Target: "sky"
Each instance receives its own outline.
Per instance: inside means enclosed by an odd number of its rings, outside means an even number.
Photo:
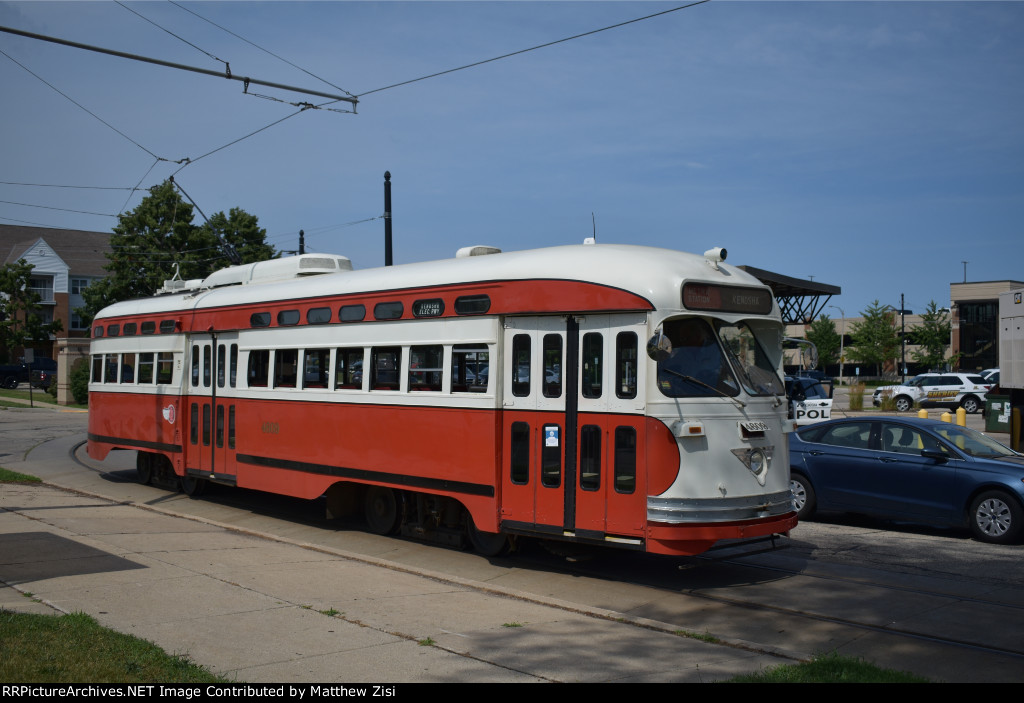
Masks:
[[[422,81],[390,86],[682,6],[686,2],[247,2],[0,2],[0,26],[221,72],[229,62],[232,74],[335,94],[339,88],[360,97],[355,113],[296,108],[291,101],[351,110],[350,104],[251,84],[247,95],[242,83],[0,33],[0,223],[107,231],[155,185],[172,175],[206,215],[239,207],[257,216],[277,249],[298,249],[298,230],[306,231],[306,250],[343,254],[359,269],[383,265],[383,173],[391,171],[395,263],[450,258],[461,246],[485,244],[513,250],[581,242],[596,230],[598,242],[641,244],[701,253],[715,246],[728,249],[728,261],[842,287],[830,303],[852,318],[874,301],[922,313],[931,300],[948,307],[950,282],[967,282],[1024,278],[1024,2],[793,2],[717,0]]]

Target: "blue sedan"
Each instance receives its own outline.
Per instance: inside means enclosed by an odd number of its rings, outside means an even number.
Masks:
[[[945,526],[968,526],[979,541],[1009,543],[1016,541],[1024,530],[1024,455],[1017,453],[979,432],[945,422],[910,418],[864,417],[818,423],[790,434],[791,485],[799,518],[804,520],[818,509],[861,513],[902,521]]]

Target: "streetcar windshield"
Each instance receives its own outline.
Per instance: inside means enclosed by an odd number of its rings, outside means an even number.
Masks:
[[[667,321],[663,324],[664,333],[671,343],[672,350],[669,357],[658,362],[658,385],[664,395],[671,397],[694,397],[737,396],[740,387],[716,339],[716,335],[707,322],[699,318],[685,318]]]
[[[718,335],[739,377],[745,391],[752,396],[785,395],[785,388],[783,383],[752,329],[744,322],[729,324],[717,322]]]

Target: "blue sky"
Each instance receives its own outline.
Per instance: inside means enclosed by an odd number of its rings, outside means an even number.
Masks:
[[[509,250],[583,241],[596,217],[598,241],[636,243],[699,252],[718,245],[729,249],[729,261],[841,286],[844,293],[831,301],[853,316],[875,300],[920,312],[931,299],[948,306],[950,282],[975,281],[1024,278],[1024,2],[712,2],[464,71],[372,93],[386,86],[679,6],[684,2],[239,2],[183,2],[179,4],[361,97],[357,115],[310,110],[188,165],[175,178],[207,214],[237,206],[257,215],[277,248],[296,249],[298,229],[305,229],[308,249],[348,255],[359,268],[383,264],[383,220],[341,226],[381,215],[383,172],[392,172],[396,263],[451,257],[459,246],[488,243]],[[181,167],[153,158],[194,159],[297,111],[289,105],[244,95],[240,84],[1,33],[0,181],[121,188],[153,186]],[[112,2],[0,2],[0,25],[214,70],[223,65]],[[1,185],[0,222],[109,231],[118,212],[135,207],[145,192]],[[170,3],[125,2],[132,9],[231,65],[232,73],[330,92],[334,89]],[[119,135],[16,65],[13,58],[132,139]],[[308,97],[254,86],[253,91],[293,101]],[[16,205],[11,202],[100,213],[95,215]]]

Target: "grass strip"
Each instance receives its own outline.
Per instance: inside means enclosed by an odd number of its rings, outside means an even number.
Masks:
[[[23,683],[225,683],[231,680],[216,676],[183,655],[169,655],[152,643],[102,627],[91,617],[82,613],[63,615],[40,615],[0,611],[0,640],[3,644],[3,655],[0,659],[0,681]]]

